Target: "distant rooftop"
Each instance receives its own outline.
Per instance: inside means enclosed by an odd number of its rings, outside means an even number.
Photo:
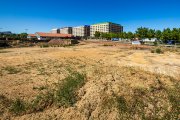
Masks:
[[[101,22],[103,23],[98,23],[92,25],[106,24],[116,24],[118,23],[108,22]],[[120,25],[119,23],[118,25]]]
[[[36,35],[38,35],[42,37],[73,37],[73,35],[69,34],[62,34],[50,33],[36,32]]]

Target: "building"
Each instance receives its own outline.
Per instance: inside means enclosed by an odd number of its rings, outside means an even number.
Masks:
[[[72,27],[63,27],[65,28],[60,28],[60,33],[63,34],[72,34]]]
[[[60,33],[60,29],[54,28],[56,29],[53,29],[49,32],[52,33],[57,33],[55,34]]]
[[[94,35],[96,31],[106,33],[118,33],[123,32],[123,26],[122,26],[119,24],[114,23],[110,22],[103,22],[105,23],[101,23],[95,24],[90,26],[90,36],[93,37],[94,37]]]
[[[72,28],[72,34],[76,37],[86,37],[90,36],[90,26],[86,25],[85,26],[81,26],[75,27]]]
[[[34,40],[32,39],[37,39],[36,35],[34,34],[28,34],[27,39]]]
[[[33,39],[31,38],[37,36],[35,37],[39,40],[47,40],[58,39],[62,39],[73,38],[73,35],[71,34],[63,34],[49,33],[37,32],[34,34],[29,34],[27,38],[29,39]]]

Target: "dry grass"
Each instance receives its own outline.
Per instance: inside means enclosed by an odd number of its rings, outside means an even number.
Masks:
[[[179,119],[179,108],[180,90],[179,85],[180,57],[177,52],[164,52],[164,54],[155,54],[143,49],[139,50],[125,49],[118,46],[114,46],[108,47],[94,43],[93,44],[85,43],[84,45],[67,48],[55,47],[57,48],[22,48],[8,49],[12,52],[0,54],[0,77],[0,119],[75,119],[79,120],[84,119],[99,119],[103,120],[108,119],[116,120],[121,119],[132,119],[137,120],[142,119],[153,119],[174,120]]]

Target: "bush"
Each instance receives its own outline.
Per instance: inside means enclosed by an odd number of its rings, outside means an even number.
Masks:
[[[157,48],[156,51],[156,53],[161,54],[164,52],[159,48]]]
[[[155,49],[151,49],[151,53],[163,54],[164,52],[161,48],[157,48]]]

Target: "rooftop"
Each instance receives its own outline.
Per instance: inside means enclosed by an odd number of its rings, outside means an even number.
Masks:
[[[62,34],[50,33],[36,32],[36,34],[42,37],[73,37],[73,35],[71,34]]]
[[[110,22],[104,22],[100,23],[93,24],[93,25],[106,24],[114,24],[121,25],[116,23]]]
[[[34,34],[28,34],[28,36],[32,37],[36,37],[36,35]]]

